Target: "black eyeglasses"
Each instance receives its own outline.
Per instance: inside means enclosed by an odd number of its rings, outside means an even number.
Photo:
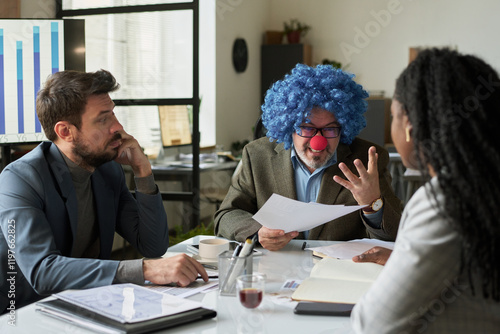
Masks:
[[[297,134],[302,137],[307,138],[311,138],[315,136],[318,132],[319,131],[323,137],[328,138],[335,138],[339,136],[341,131],[341,127],[332,127],[318,128],[307,126],[299,126],[299,131]]]

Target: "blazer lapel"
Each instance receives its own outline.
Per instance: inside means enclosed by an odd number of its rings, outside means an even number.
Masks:
[[[100,169],[96,169],[91,178],[96,212],[97,221],[99,225],[100,237],[100,258],[109,258],[111,252],[115,229],[115,211],[116,213],[114,202],[115,195],[113,190],[108,185],[99,170]]]
[[[47,155],[47,160],[59,189],[61,197],[63,198],[68,215],[72,233],[73,241],[76,237],[77,229],[77,218],[78,210],[75,190],[72,178],[68,168],[63,158],[61,153],[55,144],[51,143],[51,146]]]
[[[295,184],[295,178],[293,168],[291,161],[291,154],[290,150],[285,150],[283,144],[275,146],[275,151],[277,154],[271,158],[271,165],[274,169],[272,175],[274,176],[275,188],[280,195],[293,199],[297,199],[296,189]]]
[[[328,204],[334,204],[339,194],[343,187],[332,179],[334,175],[338,175],[344,177],[342,172],[338,166],[339,162],[345,162],[349,167],[352,163],[349,158],[351,151],[348,145],[343,144],[339,144],[337,150],[337,163],[332,166],[326,169],[322,177],[320,189],[317,200],[317,203]],[[318,238],[326,224],[322,224],[312,229],[308,238],[312,240]],[[336,204],[342,204],[341,202]]]

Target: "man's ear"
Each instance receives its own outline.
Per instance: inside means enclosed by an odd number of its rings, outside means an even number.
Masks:
[[[73,142],[74,138],[74,131],[76,130],[75,126],[70,123],[66,121],[58,121],[54,127],[54,130],[58,137],[59,138],[63,141],[68,142]]]

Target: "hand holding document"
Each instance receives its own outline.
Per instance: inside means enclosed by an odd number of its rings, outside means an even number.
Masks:
[[[322,204],[310,202],[306,203],[284,197],[274,193],[253,217],[257,222],[266,227],[272,229],[280,229],[287,233],[293,231],[299,232],[308,230],[332,220],[336,219],[361,209],[365,206],[355,206],[333,205]]]
[[[392,250],[394,246],[394,242],[378,240],[379,239],[368,239],[358,239],[327,246],[308,248],[307,249],[313,251],[313,255],[320,257],[330,257],[340,259],[352,259],[354,256],[359,255],[372,248],[376,246],[387,248]]]

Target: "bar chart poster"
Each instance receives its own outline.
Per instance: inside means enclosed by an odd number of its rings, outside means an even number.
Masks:
[[[36,95],[49,75],[64,69],[63,20],[16,20],[0,19],[0,144],[31,142],[46,140],[36,113]]]

